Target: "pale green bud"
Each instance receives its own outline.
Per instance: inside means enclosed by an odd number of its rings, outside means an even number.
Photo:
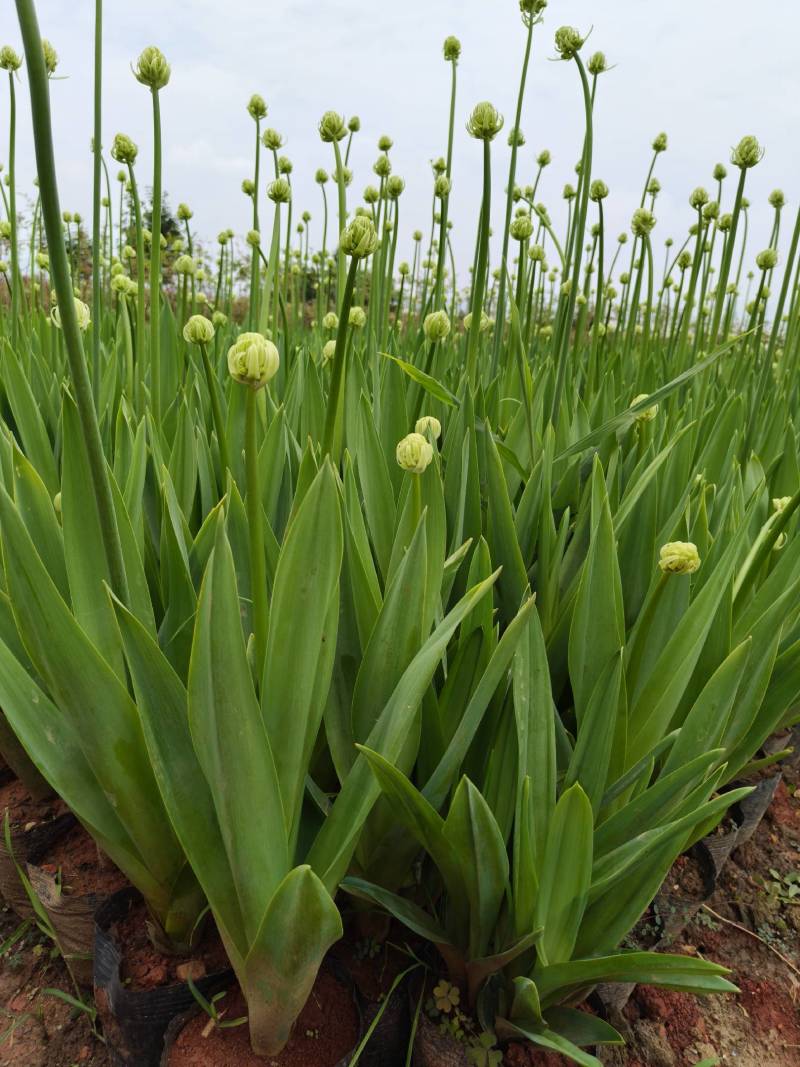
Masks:
[[[357,329],[361,329],[366,325],[367,317],[363,308],[359,307],[351,307],[348,318],[348,323],[351,328]]]
[[[654,420],[657,415],[659,406],[656,404],[642,410],[636,414],[636,422],[649,422]],[[649,394],[646,393],[635,396],[631,403],[631,408],[648,398]]]
[[[451,329],[450,319],[445,311],[441,310],[428,314],[425,318],[423,325],[424,334],[427,341],[432,344],[445,340],[449,334]]]
[[[231,375],[237,382],[247,385],[256,390],[266,385],[275,375],[279,369],[280,359],[278,350],[274,343],[259,333],[247,332],[240,334],[234,345],[230,347],[228,354],[228,368]]]
[[[374,253],[379,246],[379,238],[374,225],[371,219],[360,216],[354,219],[341,234],[340,246],[345,255],[355,258],[365,258]]]
[[[161,51],[156,46],[149,46],[142,51],[133,70],[137,81],[155,91],[162,89],[168,84],[171,72],[170,67]]]
[[[83,332],[87,331],[91,323],[90,310],[87,304],[75,296],[74,305],[79,329]],[[58,305],[52,308],[51,316],[53,323],[57,328],[61,329],[62,325],[60,311]]]
[[[326,111],[319,123],[318,130],[321,138],[323,142],[331,143],[335,141],[341,141],[347,134],[347,127],[343,116],[334,111]]]
[[[699,569],[701,562],[696,545],[690,542],[674,542],[663,545],[660,550],[659,557],[659,567],[664,574],[685,575],[694,573]]]
[[[504,122],[503,117],[491,103],[486,100],[476,105],[467,124],[467,132],[476,139],[492,141],[502,127]]]
[[[214,327],[211,321],[203,315],[196,314],[191,316],[187,321],[183,329],[183,337],[188,343],[198,345],[210,343],[213,339],[214,335]]]
[[[433,460],[433,448],[430,442],[419,433],[415,432],[403,438],[398,444],[396,450],[396,457],[398,465],[404,470],[416,474],[422,474]]]
[[[339,320],[338,315],[334,312],[330,311],[323,317],[322,324],[325,329],[332,330],[338,329]]]

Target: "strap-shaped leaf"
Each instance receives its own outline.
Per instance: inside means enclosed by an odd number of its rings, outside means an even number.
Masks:
[[[314,479],[292,521],[281,550],[273,590],[261,699],[263,715],[277,771],[289,839],[295,835],[310,756],[320,725],[330,682],[338,618],[338,584],[343,552],[343,536],[338,492],[332,467],[326,462]]]
[[[450,944],[448,935],[435,919],[412,901],[408,899],[360,878],[349,876],[342,881],[342,888],[357,897],[373,902],[385,910],[410,930],[435,944]]]
[[[214,550],[200,592],[188,684],[190,730],[197,757],[211,792],[242,915],[246,943],[252,943],[261,924],[265,905],[289,869],[288,846],[278,774],[253,685],[245,651],[233,559],[224,528],[219,522]]]

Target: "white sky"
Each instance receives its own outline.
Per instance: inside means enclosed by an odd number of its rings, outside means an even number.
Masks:
[[[506,129],[494,144],[494,229],[499,231],[508,156],[505,133],[512,124],[525,35],[516,0],[312,0],[105,0],[104,143],[108,148],[116,131],[126,132],[141,146],[137,172],[141,186],[150,186],[150,104],[148,91],[136,82],[129,68],[143,46],[157,43],[172,64],[172,80],[161,96],[165,143],[164,182],[173,209],[181,199],[193,206],[197,232],[210,239],[229,225],[242,235],[249,227],[250,205],[239,189],[243,178],[251,175],[254,125],[245,108],[251,92],[261,92],[270,107],[267,123],[284,134],[293,172],[295,221],[305,208],[312,212],[312,245],[321,235],[321,201],[313,176],[317,166],[332,170],[332,146],[321,144],[315,126],[327,108],[362,117],[351,160],[355,174],[348,198],[352,205],[371,181],[378,136],[387,132],[394,140],[392,164],[408,185],[401,202],[400,257],[411,257],[411,230],[429,228],[432,179],[428,161],[445,152],[450,70],[441,55],[442,40],[451,33],[462,39],[451,218],[460,274],[471,260],[481,187],[481,148],[463,129],[476,101],[489,98],[506,116]],[[560,218],[563,182],[572,181],[582,139],[582,101],[576,65],[551,61],[555,28],[565,23],[594,30],[584,54],[601,48],[616,68],[601,78],[596,108],[594,173],[611,187],[606,215],[613,235],[627,226],[650,161],[650,141],[663,128],[671,142],[656,171],[664,189],[656,204],[657,238],[682,238],[691,219],[686,197],[698,183],[713,189],[711,169],[743,134],[756,133],[768,152],[748,181],[754,235],[752,257],[767,241],[772,212],[764,203],[772,187],[785,188],[784,235],[792,228],[799,190],[798,0],[671,0],[551,0],[543,26],[537,28],[522,124],[527,140],[517,181],[530,182],[539,150],[547,146],[554,156],[539,195]],[[60,52],[59,76],[51,85],[62,208],[91,215],[92,1],[38,0],[40,28]],[[27,190],[34,174],[27,86],[19,88],[18,181]],[[20,44],[13,0],[0,0],[0,43]],[[0,83],[0,161],[7,158],[7,90]]]

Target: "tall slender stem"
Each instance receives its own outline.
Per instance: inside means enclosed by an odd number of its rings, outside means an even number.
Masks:
[[[102,148],[101,141],[102,119],[102,0],[95,0],[94,82],[93,176],[92,258],[92,358],[91,362],[93,393],[95,405],[99,403],[101,372],[100,363],[100,353],[102,298],[100,279],[101,239],[101,168]]]

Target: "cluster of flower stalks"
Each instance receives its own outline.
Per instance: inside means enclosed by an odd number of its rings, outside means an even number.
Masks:
[[[611,242],[603,226],[607,185],[592,175],[592,110],[602,105],[603,54],[585,59],[581,33],[559,28],[554,43],[585,102],[586,123],[566,227],[558,233],[537,191],[550,154],[533,163],[521,131],[529,61],[554,54],[541,0],[520,3],[522,72],[509,171],[492,184],[492,147],[504,120],[489,102],[468,110],[456,95],[460,42],[448,37],[443,55],[452,98],[441,116],[444,157],[435,162],[430,232],[415,234],[412,266],[398,260],[403,181],[392,173],[390,138],[381,137],[374,181],[358,203],[347,158],[360,124],[329,111],[319,123],[321,224],[292,221],[291,168],[260,96],[249,101],[255,136],[251,229],[243,262],[229,233],[220,234],[218,264],[206,264],[186,206],[177,211],[182,233],[162,234],[160,94],[169,91],[170,67],[159,49],[147,48],[132,68],[152,104],[155,170],[149,210],[137,194],[136,144],[118,134],[109,153],[122,168],[113,194],[101,141],[101,35],[98,9],[92,236],[59,203],[48,106],[56,52],[42,37],[31,0],[16,0],[23,49],[0,48],[12,115],[0,234],[0,704],[26,774],[43,776],[145,898],[164,939],[186,946],[210,908],[246,998],[253,1050],[271,1056],[284,1047],[328,949],[342,934],[341,907],[384,910],[437,947],[446,976],[497,1041],[520,1037],[586,1065],[600,1062],[582,1048],[620,1039],[609,1025],[574,1008],[598,982],[639,981],[697,993],[733,991],[723,968],[697,958],[620,949],[678,856],[713,828],[745,793],[766,739],[797,719],[800,702],[800,462],[797,437],[800,304],[796,225],[785,264],[776,263],[784,197],[776,191],[771,244],[756,256],[747,246],[746,174],[763,156],[755,137],[745,137],[687,206],[686,231],[667,241],[664,271],[654,258],[659,159],[668,139],[659,134],[630,233]],[[469,286],[460,289],[449,241],[453,138],[471,136],[484,179]],[[38,178],[35,210],[23,221],[15,183],[15,94],[26,82],[31,94]]]

